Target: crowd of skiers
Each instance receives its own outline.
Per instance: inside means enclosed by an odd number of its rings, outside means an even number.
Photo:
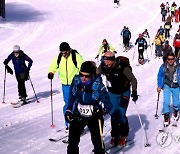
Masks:
[[[107,114],[111,115],[111,139],[110,144],[113,146],[125,146],[129,132],[129,125],[126,113],[131,96],[134,102],[138,101],[137,84],[137,80],[132,72],[132,68],[129,63],[128,58],[120,56],[116,56],[116,49],[104,38],[95,58],[101,60],[97,67],[94,61],[84,61],[83,58],[77,50],[71,48],[67,42],[62,42],[59,47],[59,53],[52,61],[48,69],[48,79],[53,80],[55,72],[59,71],[59,78],[62,84],[63,99],[65,103],[63,108],[66,130],[69,134],[69,142],[67,148],[67,154],[79,154],[79,144],[81,135],[86,125],[88,127],[91,134],[91,139],[94,146],[94,153],[99,154],[104,154],[105,150],[102,133],[103,131],[104,120],[103,116]],[[179,117],[178,112],[180,107],[179,102],[180,71],[179,67],[180,49],[180,25],[173,40],[174,52],[172,47],[169,43],[170,34],[170,30],[172,27],[172,20],[177,12],[179,13],[178,17],[180,18],[180,7],[179,12],[176,9],[177,6],[174,1],[170,8],[168,1],[165,5],[161,4],[162,21],[165,22],[164,27],[160,26],[151,44],[150,41],[150,36],[147,29],[140,33],[134,44],[137,45],[137,49],[139,54],[138,58],[138,62],[143,65],[144,63],[144,51],[150,46],[155,44],[155,56],[160,57],[162,56],[163,62],[159,69],[157,79],[157,92],[160,93],[163,89],[163,104],[164,126],[168,126],[170,123],[170,98],[172,93],[174,111],[173,116],[176,121]],[[18,45],[13,46],[13,52],[4,60],[5,70],[11,74],[13,74],[13,70],[8,65],[9,61],[12,60],[18,85],[18,91],[19,97],[25,104],[27,95],[25,85],[25,81],[29,80],[29,74],[33,61],[22,51]],[[124,26],[120,34],[123,39],[123,43],[125,50],[129,50],[131,47],[130,45],[131,33],[128,27]],[[104,85],[101,75],[106,76],[106,85]],[[164,16],[164,12],[171,13],[168,17]],[[26,61],[28,62],[28,66],[26,66]]]

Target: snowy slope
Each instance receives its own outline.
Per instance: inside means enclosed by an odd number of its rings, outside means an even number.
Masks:
[[[180,142],[175,142],[175,137],[180,136],[179,128],[175,129],[172,138],[172,142],[167,148],[161,148],[156,142],[156,138],[158,131],[162,126],[163,117],[161,116],[162,100],[162,93],[160,96],[160,101],[158,113],[160,116],[158,120],[155,120],[154,116],[157,102],[156,79],[158,68],[162,63],[162,59],[154,59],[154,48],[152,53],[149,47],[145,55],[145,59],[149,58],[151,62],[147,62],[142,66],[136,66],[138,54],[135,47],[126,53],[122,52],[122,40],[119,34],[123,26],[128,26],[132,34],[131,42],[134,43],[139,33],[143,32],[146,27],[148,29],[152,40],[157,30],[164,23],[161,23],[160,7],[161,1],[153,0],[125,0],[121,0],[121,6],[118,8],[114,8],[113,1],[106,0],[102,1],[92,0],[43,0],[39,1],[35,0],[6,0],[6,9],[7,19],[0,21],[0,55],[1,59],[0,72],[0,90],[1,94],[0,99],[3,100],[4,72],[4,66],[2,63],[12,50],[13,45],[19,44],[24,51],[32,58],[34,62],[30,73],[31,79],[40,103],[36,103],[33,90],[29,81],[26,84],[29,97],[33,99],[33,102],[20,108],[12,108],[10,103],[18,100],[17,91],[17,85],[15,77],[7,74],[6,79],[6,91],[5,104],[0,103],[0,154],[43,154],[66,153],[66,145],[61,142],[51,143],[48,139],[53,136],[59,136],[64,134],[64,121],[62,113],[63,101],[61,87],[57,74],[53,80],[53,94],[54,124],[57,126],[53,129],[50,127],[51,123],[51,113],[50,82],[47,78],[47,69],[52,59],[59,51],[59,44],[63,41],[67,41],[71,47],[78,50],[83,56],[85,60],[93,60],[102,41],[105,37],[117,49],[118,55],[123,55],[129,57],[135,75],[138,81],[138,93],[140,96],[136,106],[131,100],[127,113],[130,125],[130,130],[129,139],[135,139],[135,144],[121,151],[123,153],[134,154],[135,152],[145,154],[157,154],[168,153],[179,154]],[[88,133],[81,138],[80,149],[80,153],[85,154],[90,154],[93,149],[89,133]],[[104,136],[105,143],[108,143],[110,138],[110,126],[109,117],[106,117],[104,132]],[[143,147],[146,142],[137,114],[137,110],[139,112],[146,131],[149,143],[151,143],[151,147]],[[179,24],[173,23],[172,36],[175,34]],[[180,6],[180,2],[178,0],[176,5]],[[172,44],[172,37],[169,42]],[[133,60],[134,51],[135,55]]]

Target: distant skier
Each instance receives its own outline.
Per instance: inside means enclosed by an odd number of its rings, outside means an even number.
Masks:
[[[149,29],[144,29],[146,30],[142,33],[143,37],[144,38],[145,38],[149,46],[150,44],[150,36],[148,30]]]
[[[121,34],[123,38],[123,42],[125,50],[128,50],[130,46],[129,44],[130,42],[131,36],[131,32],[130,32],[128,27],[124,26],[123,31],[122,29]]]
[[[172,27],[171,22],[167,22],[167,20],[164,25],[165,34],[165,38],[168,39],[170,38],[170,30]]]
[[[139,64],[142,64],[143,66],[144,62],[144,55],[143,57],[144,50],[147,50],[147,41],[144,39],[142,34],[139,34],[139,36],[136,40],[135,45],[138,44],[138,54],[139,52],[138,60]]]
[[[114,8],[118,8],[120,4],[120,0],[114,0]]]
[[[29,57],[21,50],[19,45],[14,45],[13,50],[13,52],[4,60],[4,64],[7,70],[10,74],[14,74],[13,73],[12,69],[8,66],[9,61],[11,61],[11,59],[14,66],[15,73],[18,84],[18,88],[19,98],[24,104],[27,103],[26,100],[27,95],[26,91],[25,82],[26,81],[29,79],[29,72],[33,62],[31,58]],[[28,66],[26,66],[26,61],[28,62]]]
[[[166,62],[160,66],[158,73],[157,80],[157,92],[160,93],[162,88],[163,90],[163,107],[164,123],[164,127],[170,126],[168,125],[172,122],[170,122],[170,103],[171,97],[172,95],[173,107],[174,111],[173,116],[174,121],[176,121],[180,118],[179,117],[178,113],[180,108],[179,100],[179,96],[180,90],[179,91],[180,85],[180,70],[179,65],[175,60],[175,56],[173,52],[172,52],[168,54]]]
[[[172,48],[169,44],[169,42],[170,41],[166,40],[164,45],[162,46],[162,50],[163,62],[165,63],[167,59],[168,54],[172,52],[173,52]]]
[[[174,38],[173,41],[173,46],[175,49],[175,56],[176,58],[180,49],[180,33],[176,33]]]

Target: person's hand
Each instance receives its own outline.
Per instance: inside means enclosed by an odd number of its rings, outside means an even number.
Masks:
[[[131,96],[133,101],[136,102],[138,99],[137,91],[132,91],[132,92]]]
[[[102,118],[105,114],[106,113],[105,110],[102,109],[102,108],[98,108],[94,110],[96,111],[93,112],[93,117],[97,119],[98,119]]]
[[[158,94],[159,93],[161,92],[161,88],[159,86],[157,89]]]
[[[67,109],[65,113],[65,119],[69,124],[73,119],[73,114],[71,110]]]
[[[8,73],[13,74],[13,70],[7,65],[5,65],[5,69],[6,68]]]
[[[48,79],[52,80],[54,76],[55,75],[51,72],[49,73],[48,74]]]

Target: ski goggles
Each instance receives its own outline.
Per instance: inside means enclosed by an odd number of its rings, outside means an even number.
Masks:
[[[103,56],[104,61],[105,60],[109,60],[114,61],[115,60],[115,56],[110,57],[106,56]]]

